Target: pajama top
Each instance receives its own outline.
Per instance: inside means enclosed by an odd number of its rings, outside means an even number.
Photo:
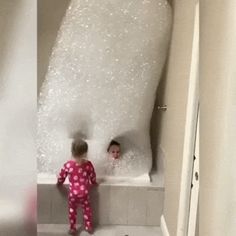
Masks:
[[[81,196],[81,198],[88,194],[89,190],[91,186],[97,184],[96,181],[96,174],[93,166],[91,162],[89,161],[85,161],[84,163],[80,164],[73,160],[68,160],[64,165],[59,174],[58,179],[58,184],[63,184],[67,176],[68,176],[69,180],[69,188],[70,196],[75,195],[80,198]]]

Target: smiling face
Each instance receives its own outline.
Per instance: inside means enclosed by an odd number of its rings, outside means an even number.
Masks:
[[[110,157],[112,157],[114,159],[119,159],[120,157],[120,146],[118,145],[111,145],[108,151]]]

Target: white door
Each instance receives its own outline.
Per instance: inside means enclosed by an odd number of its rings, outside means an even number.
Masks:
[[[195,11],[194,32],[193,39],[192,54],[188,96],[187,107],[185,130],[184,144],[183,151],[183,158],[181,180],[180,196],[179,205],[178,219],[177,232],[177,236],[186,236],[195,235],[196,215],[195,210],[197,209],[198,195],[198,187],[194,188],[191,188],[193,181],[193,174],[197,181],[199,173],[198,171],[194,170],[194,168],[198,168],[198,164],[196,164],[197,158],[194,162],[195,151],[199,152],[196,147],[197,147],[196,141],[196,137],[198,133],[197,128],[198,121],[199,101],[199,71],[198,67],[199,63],[199,4],[197,1]]]

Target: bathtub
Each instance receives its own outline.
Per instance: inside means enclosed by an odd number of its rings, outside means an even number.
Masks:
[[[103,225],[125,225],[160,226],[160,218],[163,211],[164,199],[164,187],[154,180],[155,181],[150,181],[150,177],[148,174],[134,178],[124,177],[98,176],[97,179],[100,184],[97,188],[92,189],[90,196],[91,203],[93,210],[93,218],[94,224]],[[55,187],[56,179],[56,175],[43,174],[41,172],[38,176],[38,224],[68,224],[67,213],[68,207],[67,196],[68,179],[65,183],[65,188],[59,189]],[[81,211],[79,211],[78,222],[82,222],[82,218]],[[132,213],[135,207],[137,214]]]

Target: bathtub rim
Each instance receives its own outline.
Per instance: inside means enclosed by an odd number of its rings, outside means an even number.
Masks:
[[[162,182],[155,182],[151,181],[152,177],[148,174],[146,174],[135,178],[129,177],[124,177],[98,176],[97,179],[99,186],[128,186],[153,187],[164,188]],[[54,174],[38,173],[37,176],[37,184],[40,185],[55,185],[57,181],[56,175]],[[65,182],[65,185],[69,185],[68,177]]]

